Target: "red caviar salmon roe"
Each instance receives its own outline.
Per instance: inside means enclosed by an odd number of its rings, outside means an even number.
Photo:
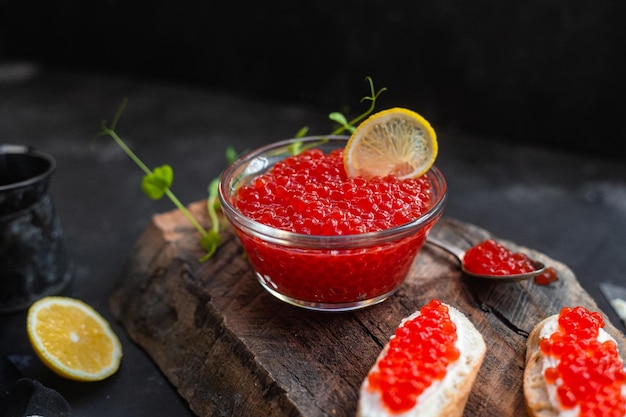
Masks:
[[[426,239],[425,229],[414,235],[390,244],[362,248],[346,249],[308,249],[289,247],[262,241],[240,231],[236,231],[249,260],[262,284],[269,290],[296,300],[314,303],[330,303],[339,304],[372,299],[392,293],[401,284],[409,272],[415,257]]]
[[[492,239],[488,239],[474,246],[466,252],[463,261],[466,270],[475,273],[493,275],[508,275],[532,272],[535,268],[529,258],[521,253],[515,253]]]
[[[404,322],[396,331],[394,336],[390,340],[387,352],[378,364],[378,369],[368,376],[369,389],[381,392],[383,402],[388,409],[395,413],[403,412],[415,406],[418,396],[435,381],[443,379],[447,372],[447,366],[460,358],[460,351],[454,346],[457,339],[456,326],[451,320],[447,306],[435,299],[421,308],[419,316]]]
[[[291,156],[277,163],[266,173],[256,177],[248,184],[238,189],[233,200],[234,205],[247,217],[269,226],[304,235],[358,237],[359,234],[392,228],[413,221],[428,211],[432,206],[433,187],[429,176],[401,181],[394,177],[368,179],[347,177],[343,164],[342,149],[327,154],[318,149],[309,149],[295,156]],[[395,239],[389,238],[383,243],[360,241],[359,245],[344,247],[307,246],[300,243],[285,244],[262,239],[236,227],[237,234],[252,266],[262,285],[279,298],[287,297],[298,302],[339,305],[386,297],[396,290],[406,277],[418,252],[425,241],[427,232],[439,217],[434,216],[411,232]]]
[[[427,178],[400,180],[392,176],[367,180],[360,178],[347,178],[343,163],[342,148],[327,154],[318,149],[310,149],[277,163],[269,172],[254,179],[252,183],[239,189],[236,199],[236,207],[249,218],[269,226],[301,234],[316,235],[345,235],[384,230],[407,223],[421,216],[430,206],[431,184]]]
[[[580,417],[612,416],[619,417],[626,415],[626,397],[622,392],[626,384],[626,372],[616,344],[611,339],[603,342],[598,341],[599,330],[605,325],[602,316],[596,312],[590,312],[585,307],[565,308],[560,312],[558,320],[559,330],[540,342],[540,348],[543,355],[554,357],[558,362],[557,367],[548,367],[543,374],[547,383],[557,384],[557,396],[564,410],[580,406]]]
[[[551,267],[547,267],[542,273],[535,276],[534,280],[536,284],[541,285],[547,285],[553,282],[559,281],[558,280],[558,276],[555,268]]]

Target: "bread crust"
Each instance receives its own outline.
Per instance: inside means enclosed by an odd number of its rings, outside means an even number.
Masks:
[[[445,304],[449,310],[450,317],[457,327],[457,334],[462,337],[465,344],[464,349],[460,349],[461,355],[458,360],[467,363],[467,372],[455,375],[447,374],[443,381],[449,378],[453,381],[447,381],[444,395],[445,401],[439,406],[435,415],[443,417],[461,417],[470,394],[474,382],[482,364],[486,350],[486,346],[482,336],[466,316],[452,306]],[[356,417],[408,417],[417,416],[415,408],[399,414],[390,414],[380,404],[380,394],[368,391],[367,376],[361,386],[359,403]],[[380,353],[370,373],[378,368],[378,363],[385,355],[389,347],[388,342]],[[419,315],[419,311],[404,319],[399,327],[403,325],[405,321],[410,320]],[[371,404],[371,401],[377,401],[378,406],[374,412],[367,404]],[[445,389],[441,387],[437,389]]]
[[[528,337],[525,364],[525,368],[523,376],[523,390],[527,411],[530,417],[557,417],[560,411],[551,404],[543,375],[543,357],[539,348],[541,330],[548,321],[556,319],[559,315],[553,315],[543,320],[534,327]]]

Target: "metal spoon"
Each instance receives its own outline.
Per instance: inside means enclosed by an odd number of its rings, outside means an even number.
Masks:
[[[456,257],[460,263],[463,272],[468,275],[479,278],[510,282],[521,281],[532,278],[544,272],[546,267],[542,262],[529,258],[535,268],[535,271],[518,274],[502,275],[482,274],[466,270],[463,260],[466,252],[460,248],[455,246],[449,242],[437,239],[429,235],[427,238],[426,242],[431,244],[444,250]]]

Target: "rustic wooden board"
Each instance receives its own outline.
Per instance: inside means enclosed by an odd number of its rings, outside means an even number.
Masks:
[[[463,275],[456,260],[440,249],[427,245],[418,256],[408,279],[394,296],[378,305],[350,313],[324,313],[308,311],[285,304],[265,292],[257,282],[232,231],[228,227],[223,231],[224,243],[215,257],[204,263],[197,262],[202,254],[197,245],[198,236],[179,211],[175,210],[154,217],[135,247],[119,287],[111,296],[111,309],[134,341],[143,347],[199,416],[354,416],[360,384],[400,320],[435,297],[462,310],[483,334],[489,349],[465,410],[465,416],[525,416],[522,382],[526,338],[532,327],[546,316],[557,313],[563,306],[583,305],[594,310],[599,309],[566,266],[535,251],[529,250],[536,257],[558,270],[560,280],[548,286],[538,286],[531,281],[505,284],[472,279]],[[467,247],[490,235],[482,229],[444,217],[432,233]],[[622,352],[626,352],[626,338],[607,320],[607,330],[617,338]],[[192,211],[207,222],[203,202],[190,205]]]

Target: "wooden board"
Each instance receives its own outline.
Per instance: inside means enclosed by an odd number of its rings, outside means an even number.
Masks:
[[[531,254],[558,270],[559,281],[547,286],[536,285],[531,281],[504,284],[477,280],[462,275],[457,260],[440,249],[427,245],[419,254],[407,280],[397,293],[383,303],[359,311],[343,313],[325,313],[309,311],[287,305],[265,292],[258,283],[231,229],[223,230],[224,243],[214,258],[204,263],[197,262],[202,255],[197,243],[199,236],[178,211],[174,210],[154,217],[131,254],[119,287],[111,296],[111,309],[133,340],[145,349],[198,416],[351,416],[355,414],[360,384],[401,319],[435,298],[455,306],[466,314],[484,336],[488,350],[465,410],[465,416],[525,416],[522,382],[526,338],[533,326],[545,317],[556,313],[564,306],[582,305],[593,310],[599,309],[566,266],[532,250]],[[480,228],[444,217],[432,232],[466,248],[490,235]],[[617,338],[622,352],[626,352],[626,339],[607,319],[607,330]],[[203,202],[191,204],[190,209],[207,223]],[[513,248],[518,249],[512,242],[505,242]]]

